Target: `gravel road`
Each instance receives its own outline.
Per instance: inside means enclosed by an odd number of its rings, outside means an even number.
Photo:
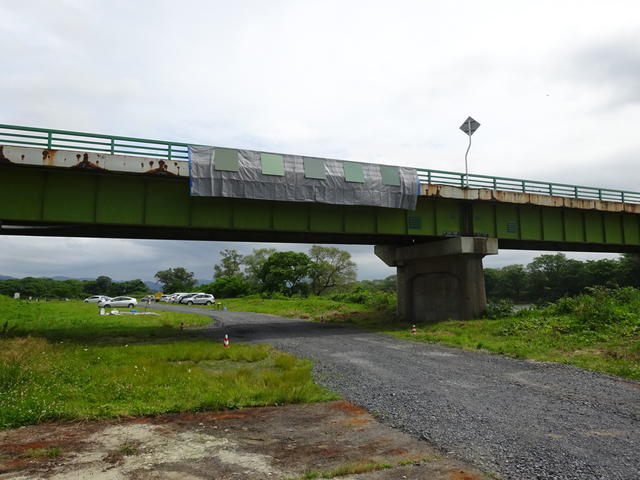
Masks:
[[[219,312],[199,308],[219,321],[209,333],[220,342],[225,333],[230,335],[231,342],[268,343],[277,348],[315,361],[315,375],[317,381],[376,415],[382,422],[401,429],[426,440],[446,452],[506,479],[522,480],[535,479],[640,479],[640,383],[559,364],[518,360],[482,352],[472,352],[446,347],[399,340],[384,335],[338,326],[252,313]],[[158,305],[158,309],[194,312],[194,308]]]

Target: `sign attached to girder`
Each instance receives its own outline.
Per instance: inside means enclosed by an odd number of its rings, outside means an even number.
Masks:
[[[212,196],[266,200],[322,203],[348,205],[364,205],[415,210],[419,188],[417,173],[415,168],[381,165],[321,158],[307,157],[203,146],[189,146],[191,196]]]

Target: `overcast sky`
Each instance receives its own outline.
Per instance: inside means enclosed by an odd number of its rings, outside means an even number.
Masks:
[[[638,191],[640,93],[640,4],[634,1],[392,1],[241,1],[0,0],[1,123],[102,133],[448,170],[463,171],[467,139],[458,127],[469,114],[481,123],[469,156],[470,172]],[[19,237],[0,236],[0,275],[54,275],[152,279],[156,270],[184,265],[202,279],[210,278],[221,249],[233,247],[245,254],[265,244]],[[359,265],[359,278],[381,278],[393,272],[372,254],[372,247],[348,247]],[[504,251],[485,260],[486,267],[529,262],[535,252]],[[307,251],[308,245],[280,245],[276,248]],[[599,258],[603,255],[580,255],[576,258]]]

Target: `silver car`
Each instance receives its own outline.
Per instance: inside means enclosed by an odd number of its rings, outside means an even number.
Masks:
[[[110,297],[103,295],[93,295],[93,296],[85,298],[82,302],[89,303],[97,303],[101,301],[102,300],[108,300],[111,298]]]
[[[98,302],[98,306],[107,308],[116,307],[123,307],[132,308],[137,305],[137,301],[134,297],[120,296],[110,299],[103,300]]]
[[[206,294],[200,293],[188,298],[181,303],[185,303],[188,305],[200,304],[203,305],[212,305],[215,301],[215,297],[210,294]]]

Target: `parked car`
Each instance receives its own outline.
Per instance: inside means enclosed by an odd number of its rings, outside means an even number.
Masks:
[[[147,295],[143,297],[142,297],[140,301],[144,303],[149,302],[154,302],[156,299],[154,295]]]
[[[203,292],[194,292],[186,294],[185,294],[179,297],[178,302],[178,303],[187,304],[189,300],[193,297],[202,293]]]
[[[180,298],[183,296],[189,294],[185,292],[176,292],[171,295],[170,300],[171,303],[179,303]]]
[[[93,295],[93,296],[85,298],[83,301],[83,302],[88,303],[97,303],[104,299],[110,299],[110,297],[102,295]]]
[[[171,295],[169,294],[164,294],[160,297],[159,301],[164,302],[169,302],[171,297]]]
[[[186,302],[184,301],[181,303],[185,303],[188,305],[200,304],[207,305],[212,305],[215,301],[215,297],[210,294],[206,294],[200,293],[192,296],[186,299]]]
[[[131,297],[124,296],[121,296],[110,299],[106,299],[99,302],[98,305],[101,307],[109,308],[112,307],[125,307],[132,308],[136,306],[138,302],[135,298]]]

